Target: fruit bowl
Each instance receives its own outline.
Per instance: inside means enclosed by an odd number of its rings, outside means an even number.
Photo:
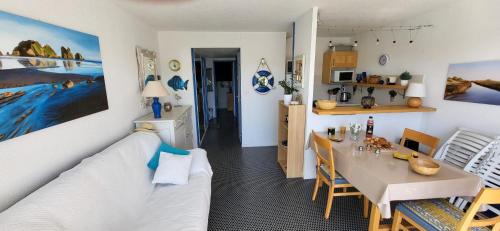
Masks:
[[[440,169],[440,165],[429,158],[426,158],[418,157],[418,154],[415,158],[415,156],[410,157],[409,162],[409,164],[412,170],[417,173],[422,175],[426,175],[429,176],[434,175],[438,173]]]
[[[336,107],[337,103],[336,101],[332,100],[317,100],[316,103],[316,105],[319,109],[326,110],[334,109]]]

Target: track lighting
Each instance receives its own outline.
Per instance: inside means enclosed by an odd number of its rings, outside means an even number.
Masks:
[[[355,40],[353,46],[353,47],[357,47],[358,46],[358,42],[359,41]]]
[[[380,41],[380,39],[378,37],[376,40],[376,45],[379,45]]]

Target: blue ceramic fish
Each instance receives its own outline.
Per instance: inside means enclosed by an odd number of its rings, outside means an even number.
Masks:
[[[167,82],[170,87],[176,91],[181,90],[187,90],[188,88],[188,81],[190,80],[183,81],[180,76],[175,75]]]

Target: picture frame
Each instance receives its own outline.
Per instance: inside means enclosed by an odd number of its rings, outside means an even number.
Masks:
[[[460,102],[495,105],[500,106],[500,60],[490,60],[488,61],[483,61],[463,63],[454,63],[449,65],[444,92],[444,100]]]
[[[304,88],[304,81],[305,69],[304,67],[305,63],[305,55],[303,54],[299,55],[294,57],[293,70],[293,80],[300,88]]]
[[[136,51],[138,67],[138,78],[139,88],[141,95],[148,81],[154,81],[158,80],[158,74],[156,54],[154,51],[148,50],[141,47],[136,47]],[[143,98],[142,100],[143,108],[151,104],[151,99],[147,99]]]

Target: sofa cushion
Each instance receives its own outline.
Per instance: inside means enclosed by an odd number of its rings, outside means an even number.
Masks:
[[[40,230],[40,224],[51,226],[50,230],[129,230],[132,223],[140,214],[140,210],[144,205],[155,188],[151,183],[151,172],[145,165],[154,152],[160,144],[160,139],[156,134],[148,133],[134,133],[111,146],[102,152],[84,160],[75,167],[63,173],[57,178],[14,205],[0,215],[0,230]],[[34,225],[29,228],[22,228],[30,224]]]
[[[133,230],[142,231],[175,230],[179,231],[186,230],[207,230],[208,224],[208,218],[210,206],[211,188],[211,177],[204,173],[199,173],[194,175],[190,175],[189,184],[185,185],[177,185],[165,186],[157,185],[148,201],[142,214],[138,219]]]
[[[159,164],[160,154],[162,152],[170,153],[174,154],[183,155],[187,155],[190,153],[189,151],[177,148],[165,143],[162,143],[148,163],[148,167],[153,170],[156,170]]]

